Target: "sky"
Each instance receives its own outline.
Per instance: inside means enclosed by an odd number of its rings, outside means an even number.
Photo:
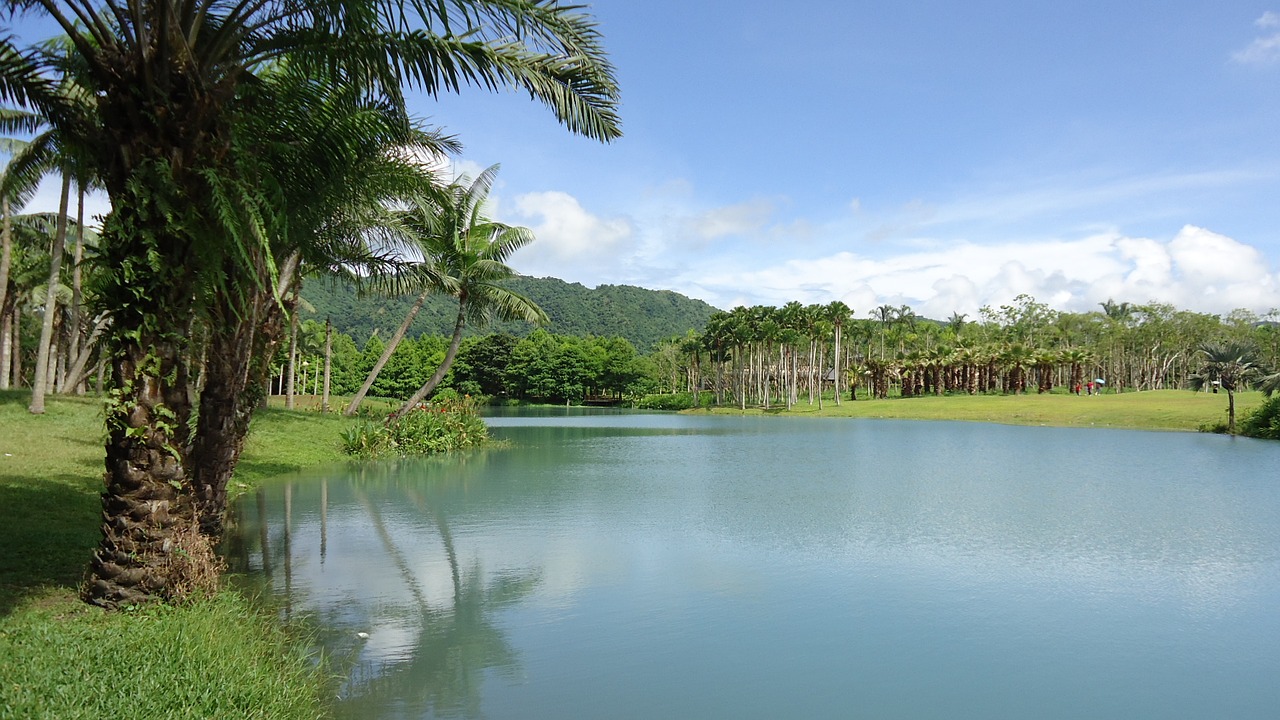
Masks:
[[[977,313],[1026,293],[1059,310],[1088,311],[1106,300],[1167,303],[1201,312],[1280,309],[1280,1],[1063,2],[990,0],[859,3],[828,1],[600,0],[590,3],[621,84],[623,137],[607,145],[572,135],[525,93],[471,90],[455,96],[413,97],[415,112],[457,136],[465,147],[454,168],[471,174],[500,162],[490,215],[534,230],[537,240],[510,259],[519,272],[596,286],[608,283],[674,290],[727,310],[735,305],[846,302],[861,317],[880,304],[907,305],[928,318]]]

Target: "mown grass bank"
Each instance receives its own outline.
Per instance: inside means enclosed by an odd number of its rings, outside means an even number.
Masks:
[[[849,401],[845,399],[837,407],[828,393],[821,410],[804,398],[789,411],[777,408],[767,411],[756,409],[747,411],[811,417],[844,417],[971,421],[1029,425],[1195,431],[1203,427],[1227,422],[1227,398],[1225,394],[1200,393],[1178,390],[1151,391],[1077,396],[1071,394],[977,395],[960,395]],[[1237,419],[1262,403],[1262,393],[1249,391],[1236,394]],[[742,413],[737,408],[716,408],[710,413]]]
[[[195,718],[315,718],[326,713],[327,683],[286,630],[240,595],[229,591],[189,606],[110,614],[81,604],[76,591],[97,541],[104,452],[100,401],[89,398],[51,398],[44,416],[28,415],[29,392],[0,391],[0,594],[0,719],[132,717]],[[343,461],[338,438],[349,422],[339,416],[271,409],[259,412],[233,485],[243,490],[264,478],[323,463]]]

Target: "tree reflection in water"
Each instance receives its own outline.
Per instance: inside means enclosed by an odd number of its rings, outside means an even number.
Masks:
[[[460,559],[441,498],[449,492],[442,478],[420,488],[417,483],[396,483],[394,468],[376,467],[357,472],[352,494],[406,592],[404,603],[389,598],[373,603],[332,596],[324,585],[294,582],[294,567],[316,549],[299,539],[309,531],[294,520],[299,513],[318,519],[321,565],[330,547],[329,485],[323,482],[314,496],[320,507],[307,509],[292,483],[255,493],[253,514],[242,503],[235,514],[225,555],[241,574],[239,583],[272,599],[285,619],[309,626],[331,669],[343,679],[337,692],[341,699],[336,708],[338,717],[365,718],[480,717],[483,680],[488,671],[513,679],[520,674],[517,654],[493,618],[528,597],[541,583],[540,571],[485,572],[480,557],[465,564]],[[430,551],[435,542],[437,536],[448,563],[452,594],[432,597],[415,567],[423,567],[416,554]],[[397,646],[393,656],[371,654],[356,634],[390,627],[411,630],[410,640]],[[400,511],[412,508],[410,522],[387,523],[382,510],[398,490],[407,502],[394,504]],[[258,578],[265,586],[252,587],[251,573],[265,570]],[[284,570],[284,579],[270,570]]]

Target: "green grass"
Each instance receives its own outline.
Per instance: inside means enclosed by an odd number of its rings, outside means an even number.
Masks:
[[[37,604],[0,623],[0,684],[0,719],[43,718],[66,720],[101,718],[138,718],[197,719],[212,718],[313,719],[325,712],[320,699],[325,688],[312,659],[303,654],[300,644],[238,594],[224,593],[189,607],[155,606],[133,612],[108,613],[79,604]]]
[[[1227,399],[1225,395],[1175,390],[1160,390],[1084,396],[1066,394],[984,395],[963,395],[847,401],[836,407],[828,394],[821,412],[804,398],[789,411],[775,409],[768,412],[794,416],[886,418],[930,420],[954,420],[1067,427],[1093,427],[1196,431],[1202,426],[1227,421]],[[1262,402],[1261,392],[1243,392],[1236,395],[1237,421]],[[735,408],[722,408],[711,411],[719,413],[740,413]]]
[[[80,604],[76,592],[98,540],[104,452],[101,405],[98,399],[53,397],[42,417],[28,414],[29,391],[0,391],[0,594],[0,718],[312,718],[325,715],[324,682],[314,661],[298,653],[303,643],[291,639],[275,619],[232,590],[188,606],[112,614]],[[324,463],[346,461],[339,448],[340,433],[349,422],[339,416],[268,408],[257,415],[232,488],[243,490],[264,478]]]

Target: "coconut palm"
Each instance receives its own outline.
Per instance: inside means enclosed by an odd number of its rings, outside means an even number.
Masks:
[[[506,225],[490,220],[483,215],[483,207],[500,166],[494,164],[472,181],[466,179],[449,186],[445,203],[421,202],[411,211],[408,223],[423,240],[422,248],[428,263],[423,272],[439,290],[453,296],[458,303],[453,333],[444,359],[426,383],[398,409],[394,415],[402,415],[431,394],[445,376],[457,354],[467,324],[484,326],[495,316],[503,320],[517,320],[544,324],[549,318],[533,301],[503,286],[502,282],[518,274],[505,263],[510,255],[535,239],[527,228]]]
[[[1253,346],[1236,342],[1204,344],[1199,350],[1202,357],[1199,369],[1189,377],[1190,386],[1197,391],[1210,386],[1219,387],[1227,392],[1228,399],[1228,433],[1235,434],[1235,392],[1262,379],[1266,372],[1260,363],[1256,350]]]
[[[68,36],[75,53],[63,68],[0,39],[0,99],[39,109],[51,123],[95,150],[93,161],[114,207],[102,231],[104,263],[115,271],[100,285],[101,301],[110,311],[114,397],[105,415],[108,429],[104,535],[86,591],[91,602],[110,606],[179,595],[183,591],[179,559],[205,555],[199,539],[181,534],[194,518],[188,463],[192,442],[189,325],[213,309],[242,306],[236,299],[280,276],[270,244],[288,209],[275,202],[281,184],[267,182],[252,160],[253,138],[236,131],[237,123],[267,105],[281,105],[260,76],[282,64],[327,87],[346,87],[402,108],[405,81],[434,95],[467,87],[520,87],[549,106],[571,130],[603,141],[618,136],[616,85],[592,21],[576,7],[521,0],[442,0],[438,2],[216,2],[212,0],[8,0],[8,10],[49,16]],[[49,74],[70,68],[95,100],[89,123],[58,97]],[[212,439],[205,451],[234,460],[239,454],[220,445],[239,436],[238,421],[212,419],[236,426]],[[209,347],[222,347],[235,324],[222,314]],[[252,374],[248,360],[240,359],[218,372]]]

